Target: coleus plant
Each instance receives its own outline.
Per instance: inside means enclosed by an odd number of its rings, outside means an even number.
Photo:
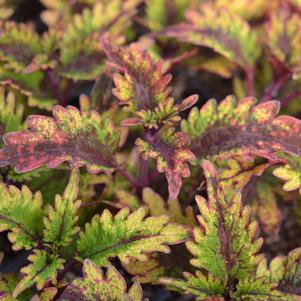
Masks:
[[[14,3],[0,1],[3,11],[0,15],[0,169],[0,300],[29,300],[33,301],[70,300],[138,301],[149,300],[260,301],[301,300],[301,252],[300,248],[301,166],[300,76],[301,8],[298,0],[272,1],[253,1],[235,0],[231,5],[226,1],[175,0],[171,1],[43,0],[44,9],[40,16],[47,27],[41,34],[32,23],[18,23],[13,19]],[[227,89],[214,98],[204,99],[203,73],[210,77],[211,72],[221,76],[220,87],[227,83]],[[191,82],[198,80],[197,89]]]

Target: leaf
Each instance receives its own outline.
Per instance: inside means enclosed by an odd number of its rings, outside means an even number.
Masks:
[[[20,73],[16,73],[7,69],[4,69],[0,64],[0,85],[13,91],[13,92],[17,92],[26,97],[29,106],[47,110],[51,110],[52,106],[57,102],[53,97],[49,95],[49,91],[46,91],[42,88],[45,84],[45,80],[44,74],[40,71],[36,71],[28,74]]]
[[[41,193],[38,192],[33,195],[31,191],[26,186],[22,186],[21,190],[14,186],[7,186],[0,182],[0,232],[9,230],[8,237],[11,242],[12,242],[14,251],[24,248],[28,250],[38,245],[38,241],[42,234],[42,222],[43,214]]]
[[[160,278],[160,283],[166,286],[168,289],[176,291],[181,293],[188,294],[198,297],[196,300],[207,300],[207,298],[217,297],[222,295],[224,291],[224,282],[210,274],[207,276],[203,274],[199,271],[197,271],[195,277],[191,274],[185,273],[184,275],[187,280],[181,280],[172,278],[164,277]]]
[[[116,195],[119,200],[119,202],[121,205],[122,206],[126,206],[132,209],[138,209],[140,205],[139,200],[136,195],[127,191],[122,189],[119,189],[115,191]]]
[[[247,20],[252,19],[254,19],[262,17],[264,13],[265,13],[267,8],[267,4],[266,1],[262,0],[255,0],[251,2],[247,0],[234,0],[229,6],[229,2],[226,0],[219,0],[215,3],[218,8],[223,8],[236,15],[238,15]]]
[[[245,187],[249,182],[253,176],[260,176],[269,165],[268,163],[256,162],[252,162],[244,161],[243,158],[237,157],[238,158],[228,160],[226,161],[218,160],[214,163],[217,165],[219,173],[220,185],[228,194],[229,197],[231,192],[233,195],[238,191]]]
[[[50,254],[45,250],[34,250],[33,254],[29,255],[28,259],[31,263],[25,267],[20,270],[25,275],[18,284],[13,292],[13,296],[16,297],[22,292],[26,289],[36,284],[37,289],[41,290],[46,282],[50,280],[54,284],[56,284],[57,271],[63,268],[64,260],[55,255]]]
[[[43,218],[44,224],[44,241],[50,244],[54,244],[60,246],[68,246],[72,240],[72,236],[79,232],[80,228],[75,225],[78,219],[77,212],[81,204],[81,201],[76,201],[77,196],[78,192],[79,172],[78,170],[73,170],[70,176],[69,182],[64,193],[64,196],[56,195],[55,202],[55,207],[49,206],[47,212],[47,216]]]
[[[300,295],[301,273],[301,248],[297,248],[289,252],[288,256],[278,256],[272,259],[268,268],[267,261],[263,261],[260,265],[257,272],[258,276],[267,276],[272,281],[279,284],[279,288],[283,291],[294,294]],[[300,296],[297,300],[301,300]]]
[[[184,209],[184,214],[182,211],[181,205],[177,199],[174,200],[170,199],[166,202],[164,200],[159,194],[155,192],[150,188],[143,188],[143,201],[148,207],[150,211],[151,216],[167,215],[173,223],[174,222],[184,225],[193,226],[197,223],[196,222],[192,208],[193,207],[189,206]]]
[[[273,174],[277,177],[285,181],[285,183],[283,186],[283,190],[288,191],[292,191],[301,188],[301,159],[298,157],[289,156],[285,156],[281,155],[281,157],[286,159],[288,163],[284,165],[277,168],[273,171]]]
[[[254,65],[261,52],[257,39],[256,34],[244,20],[237,15],[231,13],[225,9],[218,9],[215,7],[205,6],[201,6],[200,10],[188,10],[186,13],[186,22],[171,26],[162,31],[164,35],[178,39],[178,40],[196,45],[208,47],[224,56],[229,60],[236,63],[245,69],[251,69]]]
[[[121,262],[123,266],[129,274],[134,275],[134,279],[142,283],[160,284],[161,277],[167,277],[183,278],[183,272],[185,271],[194,272],[195,270],[189,263],[189,261],[192,257],[188,250],[186,248],[184,244],[178,244],[171,247],[171,253],[167,254],[161,253],[149,254],[147,261],[139,261],[138,259],[130,258],[128,263]]]
[[[12,22],[4,22],[0,24],[1,28],[0,46],[0,61],[4,62],[6,68],[12,69],[17,72],[22,72],[32,61],[36,53],[41,52],[41,46],[38,34],[34,30],[33,26],[24,24],[19,24]]]
[[[158,128],[163,124],[171,124],[180,121],[179,112],[188,108],[195,104],[198,98],[198,95],[192,95],[184,100],[180,105],[176,104],[174,100],[170,95],[172,89],[168,85],[173,77],[169,74],[165,74],[162,61],[155,63],[147,52],[140,50],[137,44],[132,44],[127,48],[113,48],[106,40],[102,40],[103,48],[112,64],[117,67],[120,73],[115,73],[113,78],[116,87],[112,93],[119,99],[120,103],[127,105],[129,109],[136,117],[124,120],[122,124],[126,126],[141,124],[149,128]]]
[[[179,192],[182,184],[182,177],[186,178],[190,176],[190,171],[187,162],[195,159],[194,155],[187,147],[189,143],[189,139],[187,135],[182,132],[175,132],[175,128],[170,128],[166,129],[163,129],[154,135],[149,137],[147,141],[145,141],[139,138],[135,142],[139,151],[141,154],[142,159],[147,160],[151,157],[157,161],[157,170],[160,172],[165,172],[168,183],[169,197],[173,199],[177,198]]]
[[[22,104],[16,104],[16,100],[15,96],[12,92],[8,92],[5,96],[5,89],[2,87],[0,87],[0,135],[1,137],[4,132],[11,131],[21,130],[24,128],[23,123],[23,114],[24,108]]]
[[[261,228],[265,234],[271,236],[269,237],[274,237],[278,235],[280,228],[282,220],[282,213],[280,209],[277,204],[277,196],[271,185],[271,183],[267,183],[263,181],[256,184],[256,195],[254,199],[254,207],[253,211],[255,212]]]
[[[249,300],[244,298],[240,299],[236,298],[239,294],[235,291],[251,276],[254,275],[262,258],[258,253],[263,242],[261,238],[255,238],[258,223],[250,221],[250,211],[248,207],[243,208],[241,204],[241,196],[239,192],[230,199],[227,198],[227,192],[223,190],[219,183],[216,171],[211,163],[205,160],[203,166],[207,182],[208,201],[199,196],[195,197],[201,214],[198,218],[200,226],[195,228],[193,240],[189,240],[185,243],[188,249],[194,256],[190,263],[199,270],[194,274],[188,273],[183,274],[187,280],[182,280],[162,277],[160,281],[169,287],[187,293],[191,293],[201,300],[213,296],[222,296],[226,297],[228,293],[233,300]],[[246,294],[251,293],[256,295],[257,300],[267,300],[262,298],[267,296],[274,287],[267,281],[261,281],[262,286],[256,287],[244,292]],[[254,279],[252,283],[259,280]]]
[[[58,291],[57,288],[53,287],[46,287],[39,295],[35,295],[31,300],[32,301],[50,301],[54,300],[56,295]]]
[[[170,21],[173,24],[182,21],[184,18],[184,13],[189,4],[189,0],[173,0],[169,1],[163,0],[147,0],[146,3],[147,4],[146,8],[147,24],[149,28],[153,31],[157,31],[163,29],[166,25],[170,25]]]
[[[279,103],[276,101],[271,101],[256,105],[256,100],[251,97],[244,98],[238,102],[233,96],[228,96],[217,106],[216,101],[211,99],[199,110],[193,107],[187,119],[182,121],[182,131],[188,134],[191,139],[190,149],[197,157],[199,161],[205,158],[213,158],[216,160],[229,160],[237,157],[241,157],[246,161],[254,160],[255,156],[260,156],[269,159],[271,163],[284,161],[277,152],[283,152],[297,156],[301,156],[301,141],[300,137],[301,121],[291,116],[277,116],[279,109]]]
[[[105,276],[101,269],[90,260],[85,260],[83,268],[83,278],[76,278],[67,288],[63,293],[59,300],[64,301],[83,300],[122,301],[142,301],[143,297],[141,286],[137,282],[127,291],[126,281],[123,278],[113,266],[109,266]]]
[[[46,69],[50,67],[54,67],[56,63],[53,59],[50,58],[50,54],[54,51],[57,37],[54,32],[49,32],[40,37],[37,33],[32,25],[12,22],[2,22],[0,25],[1,30],[0,45],[0,59],[3,63],[4,68],[17,72],[23,73],[35,71],[39,69]],[[34,71],[32,68],[34,64]]]
[[[93,260],[97,265],[102,266],[109,264],[109,259],[116,256],[123,262],[128,262],[129,258],[135,258],[146,261],[147,259],[146,253],[157,252],[162,252],[169,253],[170,249],[167,245],[171,245],[179,243],[186,237],[187,233],[185,229],[180,225],[168,223],[168,216],[151,217],[145,218],[147,211],[144,207],[142,207],[130,214],[129,208],[125,208],[121,210],[114,217],[106,208],[100,217],[99,215],[94,216],[90,224],[86,224],[84,231],[80,233],[80,237],[77,243],[77,247],[78,257],[82,260],[86,258]]]
[[[27,122],[29,129],[25,131],[8,133],[3,136],[5,147],[0,150],[0,166],[14,165],[17,172],[25,172],[33,170],[41,166],[46,165],[52,168],[65,161],[69,161],[72,168],[77,168],[86,165],[89,172],[93,173],[111,170],[116,167],[116,162],[113,155],[119,143],[119,133],[113,126],[110,120],[101,117],[96,111],[84,112],[79,112],[75,107],[69,106],[66,108],[56,105],[53,109],[54,119],[50,117],[35,115],[28,117]]]
[[[107,2],[101,2],[97,1],[91,8],[85,7],[81,14],[75,14],[67,27],[62,40],[60,58],[62,65],[60,72],[63,76],[77,80],[91,80],[100,75],[104,66],[104,55],[101,46],[98,41],[99,37],[104,33],[108,36],[112,42],[119,44],[124,40],[119,36],[130,23],[131,18],[136,12],[135,8],[141,0],[125,0],[127,1],[116,0]]]
[[[300,16],[296,13],[291,14],[285,9],[280,9],[271,15],[270,21],[266,24],[265,29],[265,38],[264,40],[268,47],[270,52],[276,59],[278,61],[285,65],[293,74],[294,79],[300,77],[301,67],[300,61],[301,59],[301,20]]]
[[[248,207],[242,208],[241,201],[241,196],[238,192],[233,198],[229,200],[225,198],[225,194],[219,184],[216,172],[213,167],[208,161],[204,161],[203,166],[205,175],[207,180],[208,202],[201,197],[196,198],[201,214],[198,218],[200,224],[200,228],[195,228],[194,237],[195,241],[191,241],[187,242],[187,248],[196,257],[190,263],[200,269],[204,268],[217,277],[231,282],[235,279],[244,279],[255,270],[262,257],[257,254],[263,242],[261,238],[255,239],[256,230],[258,226],[256,222],[250,222],[250,211]]]

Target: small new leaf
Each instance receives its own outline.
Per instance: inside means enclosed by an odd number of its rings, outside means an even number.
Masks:
[[[13,296],[16,297],[22,292],[26,289],[34,285],[35,284],[38,290],[41,290],[46,282],[50,280],[55,285],[57,281],[57,271],[63,268],[64,260],[55,255],[51,255],[45,250],[34,250],[33,254],[29,255],[28,259],[31,263],[27,266],[21,269],[21,272],[25,275],[18,284],[13,292]]]
[[[189,177],[190,171],[187,162],[195,160],[194,154],[187,148],[190,140],[186,134],[182,132],[175,132],[175,128],[170,128],[166,129],[162,128],[156,135],[149,137],[147,141],[145,141],[139,138],[135,142],[139,151],[141,154],[142,158],[146,160],[150,158],[157,160],[157,170],[160,172],[165,172],[166,177],[168,182],[169,196],[172,199],[176,199],[179,193],[182,183],[182,177]]]
[[[23,123],[23,114],[24,108],[22,104],[16,104],[16,100],[15,96],[12,92],[8,92],[6,96],[4,87],[0,87],[0,136],[2,136],[5,132],[21,130],[24,128]]]
[[[70,105],[66,108],[56,105],[52,111],[55,118],[37,115],[28,116],[27,123],[30,129],[25,131],[8,133],[3,136],[4,148],[0,150],[0,166],[14,165],[17,172],[25,172],[33,170],[41,166],[46,165],[52,168],[65,161],[69,161],[72,168],[76,168],[86,165],[89,172],[93,173],[111,170],[116,167],[116,162],[114,156],[114,152],[118,146],[120,136],[119,131],[115,129],[112,123],[109,119],[101,117],[96,111],[82,112]]]
[[[168,216],[150,217],[145,218],[147,211],[144,207],[142,207],[130,214],[128,207],[121,210],[113,217],[109,210],[104,210],[101,216],[98,215],[94,216],[90,224],[86,224],[85,230],[80,233],[80,237],[77,243],[77,247],[78,257],[82,260],[86,258],[93,260],[97,265],[101,266],[108,265],[111,257],[117,257],[124,262],[128,262],[130,257],[136,258],[142,260],[147,260],[146,253],[157,252],[162,252],[169,253],[170,250],[168,245],[177,244],[186,238],[187,233],[184,227],[176,224],[168,223]]]
[[[55,244],[59,246],[67,246],[72,240],[72,236],[78,232],[79,232],[80,228],[75,226],[79,216],[76,215],[77,211],[81,204],[81,201],[76,201],[77,196],[78,192],[79,172],[78,170],[73,170],[71,174],[69,182],[67,186],[63,197],[56,195],[55,201],[55,205],[53,208],[50,204],[47,211],[47,216],[43,218],[44,224],[44,241],[50,244]]]
[[[139,283],[134,283],[132,287],[128,290],[125,280],[123,278],[113,266],[109,266],[105,276],[101,269],[91,261],[87,259],[84,263],[83,268],[83,278],[76,278],[65,290],[60,299],[62,301],[82,300],[123,301],[142,301],[143,299],[142,289]]]
[[[283,157],[287,160],[287,164],[284,165],[277,168],[273,171],[273,174],[277,177],[285,181],[285,185],[284,183],[283,188],[285,191],[292,191],[301,188],[301,160],[299,157],[289,156],[285,156],[281,155],[282,159]]]

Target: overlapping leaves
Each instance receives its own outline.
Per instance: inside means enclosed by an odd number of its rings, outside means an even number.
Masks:
[[[16,104],[16,99],[14,94],[10,92],[9,91],[6,95],[4,87],[0,87],[0,136],[2,136],[5,132],[21,130],[23,129],[23,114],[24,108],[22,104]]]

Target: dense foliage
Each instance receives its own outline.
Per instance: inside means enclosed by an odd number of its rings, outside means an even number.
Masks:
[[[0,301],[76,301],[204,300],[208,301],[301,301],[301,96],[301,0],[76,0],[40,0],[38,14],[21,23],[17,17],[22,1],[0,0]]]

